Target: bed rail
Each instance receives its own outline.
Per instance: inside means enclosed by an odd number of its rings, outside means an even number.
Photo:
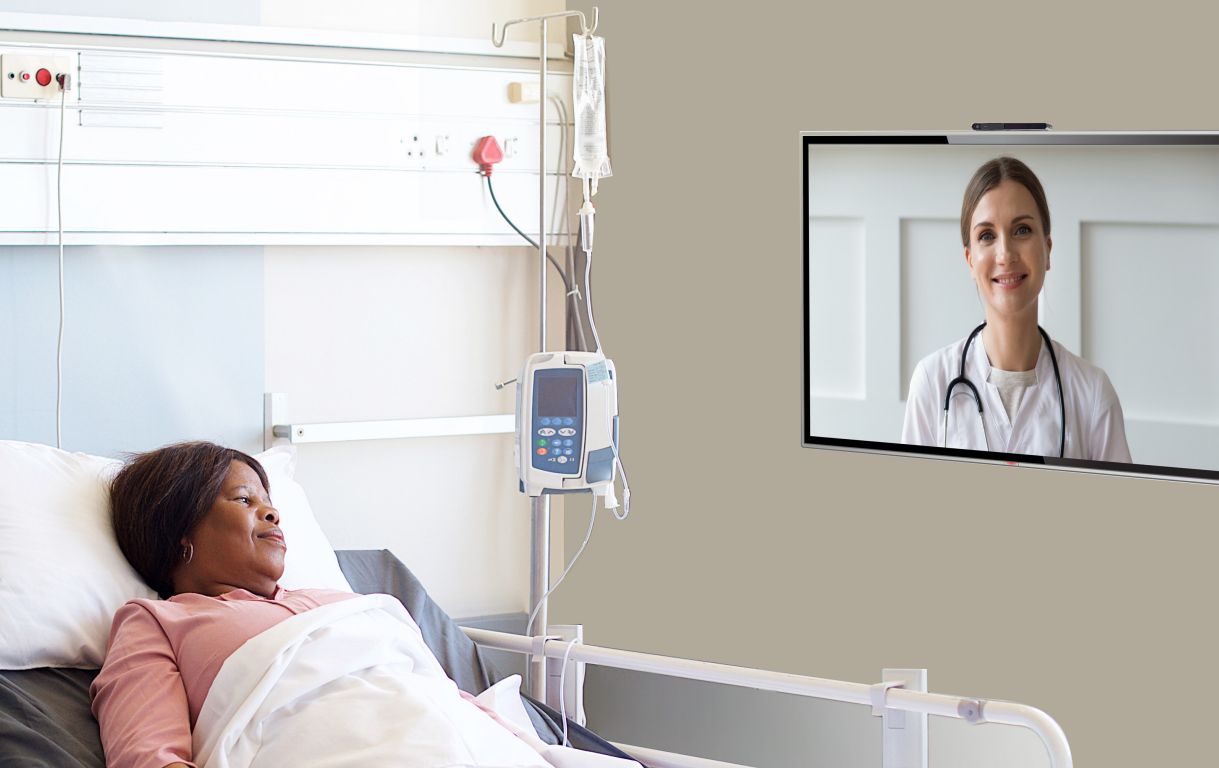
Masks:
[[[650,768],[752,768],[743,765],[678,754],[616,742],[610,743]]]
[[[1073,768],[1069,745],[1061,727],[1045,713],[1035,708],[1015,703],[977,699],[832,680],[578,644],[569,648],[567,642],[548,639],[543,646],[543,656],[562,660],[566,652],[569,660],[623,669],[870,706],[876,711],[887,708],[967,720],[972,723],[994,723],[1028,728],[1040,737],[1048,752],[1052,768]],[[466,635],[483,647],[535,655],[534,639],[524,636],[464,627]],[[673,762],[666,759],[667,768],[704,768],[710,764],[701,758],[688,758],[687,762]],[[638,759],[647,761],[641,752]],[[686,756],[669,755],[670,759]]]

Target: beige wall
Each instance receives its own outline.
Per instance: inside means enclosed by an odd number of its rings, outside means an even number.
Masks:
[[[1219,633],[1214,607],[1218,488],[1204,486],[811,450],[799,447],[801,315],[800,130],[966,128],[976,120],[1045,120],[1062,129],[1219,129],[1212,37],[1219,11],[1202,3],[1163,2],[1136,7],[1106,3],[751,3],[718,8],[708,4],[599,0],[609,70],[612,177],[601,184],[594,277],[601,339],[620,370],[623,456],[633,484],[633,511],[628,521],[600,520],[592,543],[552,602],[552,622],[584,622],[587,642],[869,683],[883,667],[927,667],[932,690],[1025,702],[1048,711],[1065,728],[1079,766],[1209,764],[1211,712],[1198,698]],[[567,552],[578,546],[587,518],[577,511],[567,525]]]

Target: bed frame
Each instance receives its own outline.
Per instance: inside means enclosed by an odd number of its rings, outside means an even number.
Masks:
[[[1049,715],[1033,707],[1015,703],[967,698],[902,689],[899,683],[862,684],[817,678],[577,644],[572,645],[559,639],[544,639],[464,627],[465,634],[481,647],[561,660],[566,656],[568,660],[622,669],[870,706],[874,715],[879,716],[888,709],[963,719],[973,724],[992,723],[1024,727],[1036,732],[1047,749],[1052,768],[1073,768],[1070,748],[1063,730]],[[622,744],[614,745],[652,768],[745,768],[738,765]],[[558,702],[545,701],[549,706],[557,707]]]

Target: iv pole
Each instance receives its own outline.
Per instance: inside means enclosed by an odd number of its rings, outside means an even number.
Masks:
[[[496,47],[503,47],[508,26],[533,22],[540,23],[539,63],[540,81],[539,106],[539,292],[539,352],[546,352],[547,311],[546,204],[545,198],[546,168],[547,26],[549,19],[579,16],[582,34],[586,36],[595,31],[598,21],[598,9],[593,7],[593,26],[588,28],[582,11],[570,11],[508,21],[502,26],[493,22],[492,41]],[[545,493],[531,499],[531,562],[529,606],[531,611],[550,587],[550,497]],[[529,676],[529,691],[535,697],[546,702],[546,663],[544,657],[531,657]],[[529,635],[536,637],[545,635],[547,624],[547,606],[544,602],[539,609],[533,624],[526,629]]]

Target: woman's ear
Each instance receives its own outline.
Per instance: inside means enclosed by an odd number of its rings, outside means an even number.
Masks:
[[[1052,240],[1049,236],[1046,239],[1046,264],[1045,269],[1047,272],[1050,270],[1051,262],[1050,256],[1052,249]]]

